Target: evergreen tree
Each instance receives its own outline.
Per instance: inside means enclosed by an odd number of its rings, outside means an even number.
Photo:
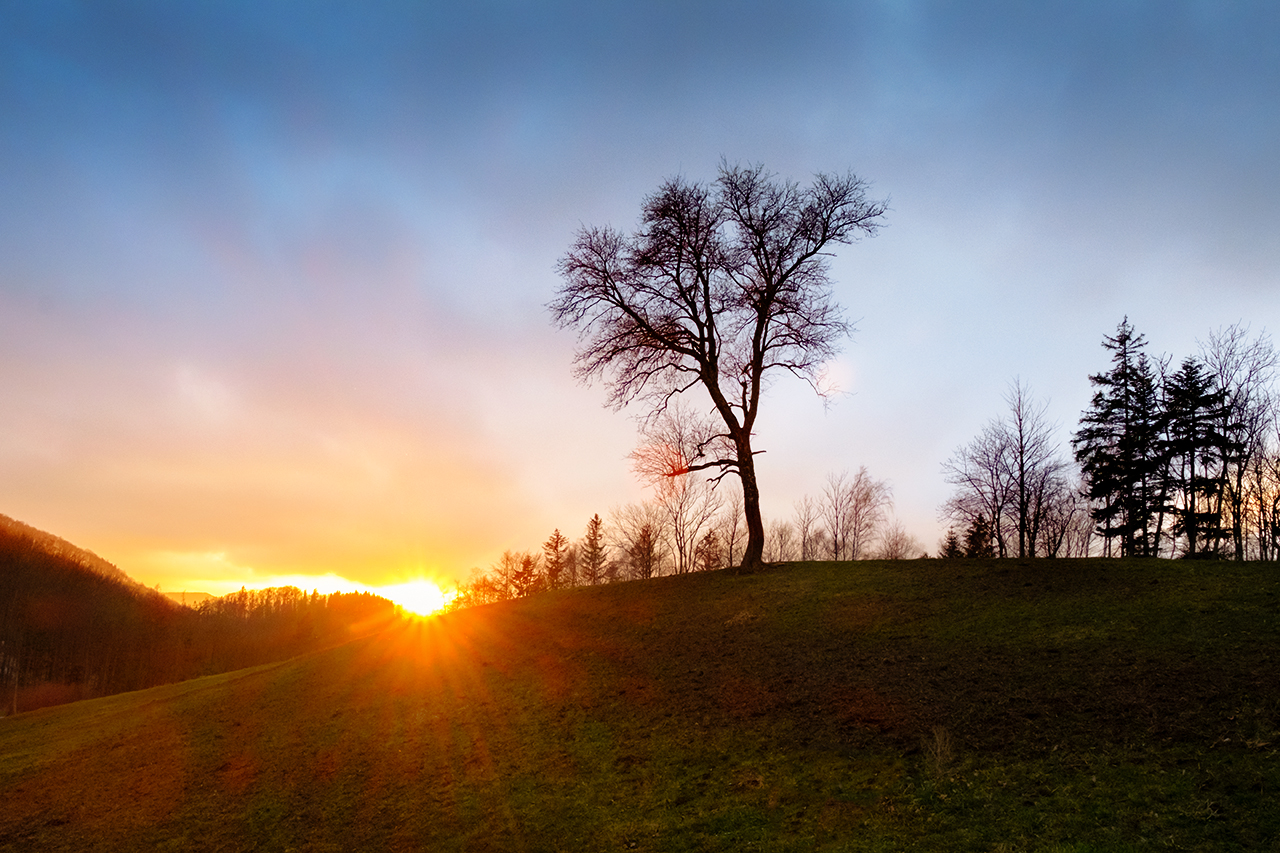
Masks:
[[[1086,484],[1088,497],[1095,502],[1092,512],[1099,534],[1106,538],[1109,551],[1111,539],[1119,539],[1121,556],[1148,556],[1154,554],[1152,522],[1163,503],[1160,493],[1160,448],[1161,414],[1154,371],[1144,351],[1145,338],[1137,333],[1125,317],[1117,328],[1117,335],[1104,337],[1103,347],[1112,352],[1112,370],[1089,377],[1096,390],[1089,408],[1081,416],[1081,427],[1071,441]]]
[[[964,556],[964,552],[961,546],[958,535],[954,527],[948,529],[946,536],[941,548],[940,557],[948,559],[958,558]]]
[[[569,542],[557,528],[543,545],[545,574],[548,588],[555,589],[565,584],[568,579],[565,577],[566,559]]]
[[[1188,557],[1215,551],[1223,536],[1221,499],[1225,482],[1224,447],[1228,442],[1221,429],[1226,415],[1225,397],[1199,359],[1188,357],[1168,380],[1166,387],[1166,448],[1170,486],[1180,499],[1174,511],[1176,517],[1175,532],[1185,537],[1185,552]]]
[[[606,556],[603,538],[603,525],[599,515],[595,514],[588,523],[580,554],[581,568],[584,582],[589,585],[600,584],[605,578]]]
[[[695,552],[695,568],[699,571],[711,571],[721,568],[724,563],[724,550],[719,536],[715,530],[709,530],[700,539]]]
[[[628,548],[628,555],[630,566],[630,575],[632,579],[649,579],[657,574],[661,558],[657,533],[651,524],[646,523],[641,526]]]
[[[973,521],[966,532],[965,539],[964,556],[974,558],[990,558],[994,556],[993,539],[993,530],[985,515],[979,515]]]
[[[537,555],[526,553],[520,555],[517,567],[511,578],[513,593],[515,597],[524,597],[539,591],[542,585],[542,580],[539,570],[540,559]]]

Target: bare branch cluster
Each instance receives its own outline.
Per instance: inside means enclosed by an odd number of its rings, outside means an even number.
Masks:
[[[941,510],[944,517],[966,529],[986,525],[997,556],[1057,556],[1087,510],[1070,475],[1069,465],[1058,453],[1054,426],[1046,420],[1047,403],[1034,401],[1028,387],[1015,378],[1005,397],[1008,413],[989,422],[978,436],[957,450],[943,466],[944,478],[956,489]]]
[[[765,544],[751,440],[766,379],[779,371],[797,375],[819,391],[819,371],[851,329],[832,293],[826,256],[834,245],[851,243],[878,231],[887,202],[867,199],[868,184],[854,175],[817,175],[809,188],[777,179],[762,167],[721,166],[719,179],[711,186],[671,178],[642,203],[640,229],[628,235],[612,228],[585,227],[557,266],[565,284],[549,307],[556,324],[579,331],[576,371],[580,379],[604,381],[614,408],[641,400],[661,414],[679,394],[701,387],[718,422],[713,434],[699,434],[689,446],[674,445],[637,464],[647,476],[713,467],[740,476],[748,537],[743,566],[759,565]]]

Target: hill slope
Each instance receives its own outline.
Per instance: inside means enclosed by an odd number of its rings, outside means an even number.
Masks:
[[[142,595],[153,594],[152,590],[140,584],[113,564],[95,554],[64,539],[0,513],[0,536],[9,539],[25,539],[34,544],[41,552],[66,561],[116,581]]]
[[[738,579],[718,573],[563,592],[460,612],[280,664],[0,720],[0,850],[148,849],[593,850],[978,850],[1273,849],[1280,841],[1280,713],[1278,581],[1273,565],[1097,561],[805,564]]]

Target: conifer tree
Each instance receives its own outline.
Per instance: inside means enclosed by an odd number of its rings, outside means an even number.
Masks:
[[[979,515],[972,522],[966,532],[965,539],[964,556],[974,558],[990,558],[994,556],[992,527],[984,515]]]
[[[948,528],[948,530],[941,548],[940,557],[947,559],[958,558],[964,556],[964,552],[961,546],[958,535],[954,527]]]
[[[586,584],[593,585],[600,583],[604,578],[606,559],[605,547],[603,539],[603,525],[599,515],[595,514],[588,523],[580,554],[582,574]]]
[[[553,533],[543,545],[545,575],[548,588],[555,589],[563,585],[566,580],[564,572],[569,541],[556,528]]]
[[[1225,396],[1199,360],[1189,356],[1168,380],[1166,387],[1166,449],[1170,484],[1180,499],[1174,510],[1176,517],[1175,532],[1184,535],[1187,557],[1215,551],[1223,535],[1221,498],[1225,482],[1224,447],[1228,442],[1221,428],[1226,414]]]
[[[1119,539],[1121,556],[1153,556],[1152,522],[1163,502],[1160,493],[1160,446],[1161,416],[1154,370],[1144,351],[1146,341],[1124,317],[1114,336],[1104,337],[1103,347],[1112,353],[1112,370],[1089,377],[1096,390],[1089,408],[1082,414],[1080,428],[1071,441],[1087,487],[1087,495],[1095,504],[1092,515],[1109,548],[1112,539]]]

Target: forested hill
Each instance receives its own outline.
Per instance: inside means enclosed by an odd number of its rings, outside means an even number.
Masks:
[[[142,591],[146,589],[113,564],[94,553],[78,546],[64,539],[14,519],[4,514],[0,514],[0,537],[9,538],[27,539],[48,555],[63,558],[82,567]]]
[[[187,608],[138,583],[110,563],[60,538],[0,515],[0,716],[63,702],[133,690],[282,659],[347,640],[379,629],[397,617],[395,604],[372,594],[309,594],[292,587],[234,593]]]

